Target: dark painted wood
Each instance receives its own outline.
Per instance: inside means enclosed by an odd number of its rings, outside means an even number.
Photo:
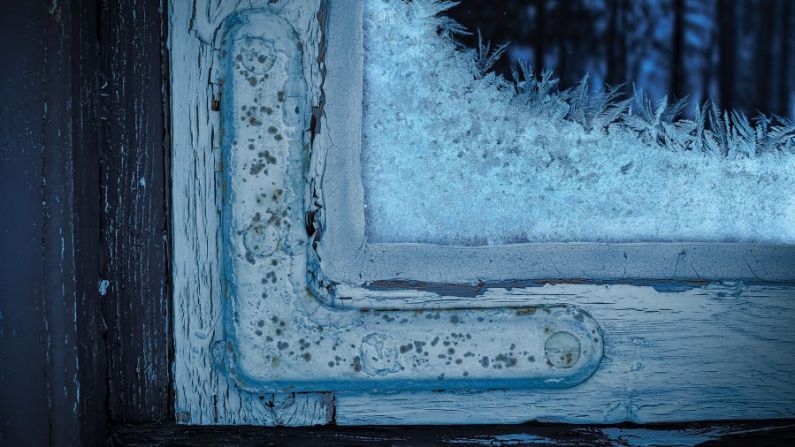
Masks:
[[[0,284],[0,443],[4,445],[92,445],[106,438],[104,411],[104,367],[99,326],[100,316],[96,298],[99,201],[97,191],[98,154],[96,117],[96,65],[98,52],[95,29],[96,9],[92,0],[62,3],[40,0],[25,2],[8,2],[0,19],[0,52],[4,58],[0,91],[0,177],[2,184],[0,200],[4,218],[0,220],[3,255]]]
[[[43,117],[42,188],[45,219],[42,229],[44,289],[43,299],[47,349],[46,363],[49,411],[50,443],[55,445],[76,444],[79,434],[78,414],[75,405],[79,397],[79,359],[77,349],[77,316],[76,312],[77,288],[75,265],[80,262],[76,256],[75,224],[74,165],[75,158],[73,140],[75,110],[71,105],[74,86],[77,80],[72,78],[72,11],[69,5],[54,4],[41,1],[42,6],[46,7],[48,19],[45,28],[44,112]]]
[[[582,426],[558,424],[528,424],[505,426],[494,425],[464,426],[336,427],[278,428],[217,426],[212,427],[181,426],[172,424],[156,425],[127,425],[115,426],[109,442],[110,446],[206,446],[229,445],[241,446],[284,445],[293,447],[308,446],[426,446],[437,445],[460,446],[499,446],[503,445],[570,446],[656,445],[665,440],[668,445],[688,445],[690,437],[680,435],[681,431],[704,432],[712,430],[723,430],[733,433],[703,444],[713,446],[764,446],[795,445],[794,421],[746,422],[675,424],[644,426],[627,425],[617,426]],[[606,434],[615,429],[631,431],[635,429],[655,432],[651,437],[632,440],[632,435],[620,436]]]
[[[100,44],[98,29],[100,21],[99,0],[78,0],[72,2],[72,85],[74,112],[72,149],[74,155],[73,171],[75,243],[76,263],[75,267],[76,289],[76,300],[80,395],[78,406],[81,429],[80,445],[96,445],[106,440],[108,419],[106,410],[107,388],[107,369],[105,339],[105,322],[101,310],[98,286],[100,278],[100,219],[101,213],[100,190],[100,124],[103,120],[100,114]]]
[[[44,276],[42,261],[44,254],[43,236],[45,223],[44,196],[42,181],[44,144],[43,135],[45,93],[42,88],[45,71],[46,34],[43,27],[49,19],[43,2],[9,2],[0,16],[0,52],[3,58],[2,81],[0,85],[0,172],[0,205],[3,215],[0,232],[3,260],[0,269],[0,330],[2,337],[0,348],[0,405],[1,438],[4,443],[20,445],[25,438],[35,445],[43,445],[50,439],[50,426],[38,416],[48,414],[48,389],[46,381],[47,334],[45,325]]]
[[[533,427],[513,426],[502,427],[488,426],[475,426],[453,427],[447,426],[425,427],[326,427],[291,428],[231,427],[226,426],[210,427],[165,426],[123,426],[114,428],[110,445],[119,447],[156,446],[213,446],[224,445],[247,446],[289,446],[294,447],[322,445],[326,447],[385,446],[425,446],[446,445],[450,446],[521,445],[516,443],[499,443],[500,436],[505,441],[511,436],[531,434],[556,441],[531,444],[545,446],[591,446],[596,447],[613,445],[600,432],[584,429],[574,432],[572,427],[554,425]]]
[[[170,378],[170,355],[172,348],[170,325],[166,155],[167,147],[163,86],[167,69],[163,55],[166,34],[164,16],[167,7],[155,1],[141,2],[122,0],[108,0],[102,3],[100,34],[103,75],[99,90],[103,100],[101,170],[101,217],[102,279],[108,281],[107,293],[101,300],[107,326],[108,374],[108,411],[112,420],[130,422],[163,421],[173,420]]]

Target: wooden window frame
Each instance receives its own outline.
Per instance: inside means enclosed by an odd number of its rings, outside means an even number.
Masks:
[[[524,439],[566,445],[614,445],[649,435],[687,444],[706,439],[711,445],[792,444],[795,439],[792,419],[687,423],[645,426],[627,425],[561,425],[537,423],[514,425],[442,427],[336,427],[333,412],[328,427],[295,429],[229,426],[200,427],[181,425],[174,411],[172,318],[175,302],[169,248],[172,241],[170,195],[169,83],[165,78],[170,63],[166,34],[170,2],[129,5],[121,1],[80,0],[70,3],[16,2],[6,9],[11,25],[0,29],[4,42],[15,42],[8,59],[35,69],[11,71],[8,84],[15,92],[7,96],[3,108],[21,118],[24,125],[0,127],[0,138],[19,150],[5,153],[14,163],[2,164],[3,178],[18,186],[26,185],[25,202],[6,194],[2,201],[6,213],[34,225],[33,234],[2,231],[2,246],[10,249],[15,262],[3,265],[3,288],[14,292],[13,300],[4,296],[0,361],[14,368],[3,369],[0,435],[8,444],[65,445],[260,445],[265,441],[295,445],[412,445],[423,444],[478,445]],[[4,288],[32,271],[49,278]],[[207,403],[219,396],[207,393]],[[53,112],[43,116],[44,104]],[[36,35],[20,41],[33,29]],[[46,204],[36,192],[47,194]]]
[[[369,294],[364,291],[350,294],[348,305],[370,307],[376,302],[383,302],[384,283],[410,290],[410,283],[497,286],[503,281],[524,282],[566,281],[630,283],[732,281],[784,283],[795,281],[795,245],[763,243],[699,242],[540,242],[493,246],[450,246],[415,243],[369,243],[365,229],[364,187],[361,176],[363,68],[363,49],[362,2],[342,2],[332,2],[329,9],[326,61],[325,101],[321,128],[328,131],[317,140],[317,159],[322,161],[320,185],[322,199],[316,211],[323,214],[322,235],[318,249],[321,254],[321,268],[330,281],[364,289],[374,284],[378,290]],[[375,297],[371,300],[362,300],[362,295]]]
[[[773,309],[789,309],[795,247],[747,244],[668,243],[660,244],[521,244],[505,247],[432,247],[419,244],[372,244],[378,250],[391,251],[385,266],[369,255],[360,263],[351,247],[365,247],[358,159],[361,76],[361,1],[341,1],[274,4],[171,5],[171,56],[181,64],[172,80],[174,261],[176,418],[183,423],[208,424],[241,423],[262,425],[327,423],[331,417],[339,424],[518,422],[531,419],[581,423],[665,422],[689,415],[691,419],[751,417],[753,402],[778,402],[760,413],[769,418],[784,414],[791,401],[777,390],[787,386],[787,379],[776,372],[791,367],[783,351],[756,344],[773,327],[790,327],[767,315]],[[449,393],[442,399],[418,388],[388,395],[367,393],[380,387],[359,382],[354,386],[317,379],[308,385],[295,383],[295,390],[319,392],[290,395],[279,393],[291,384],[278,382],[267,372],[241,364],[240,334],[247,330],[237,319],[257,296],[238,296],[236,270],[246,266],[238,239],[246,227],[226,225],[235,221],[229,194],[245,166],[235,167],[229,142],[224,143],[225,90],[221,61],[225,53],[221,30],[226,18],[249,10],[314,20],[323,25],[303,45],[304,76],[322,74],[323,101],[312,102],[308,128],[312,156],[306,172],[293,175],[308,178],[306,221],[312,250],[294,278],[307,276],[310,300],[288,296],[298,307],[281,309],[280,320],[291,324],[291,315],[356,309],[404,312],[427,310],[573,306],[591,314],[607,336],[603,363],[585,383],[569,390],[505,390],[507,383],[494,381],[493,390],[475,394]],[[738,385],[732,398],[698,379],[711,372],[713,382]],[[755,346],[747,351],[713,350],[715,336],[727,345]],[[262,412],[260,401],[276,407],[303,408],[300,412]],[[756,367],[776,378],[765,381],[741,373]],[[770,342],[780,346],[795,335],[779,329]],[[741,304],[752,299],[760,308],[758,313],[744,312]],[[502,268],[482,269],[490,254]],[[352,328],[364,345],[367,332],[360,325]],[[371,406],[386,402],[389,410],[374,415]],[[204,395],[228,396],[208,405]],[[431,269],[448,262],[444,272]],[[400,383],[380,386],[393,391]],[[345,345],[356,351],[358,341]],[[469,386],[456,382],[450,389]],[[679,388],[665,385],[679,380]],[[363,271],[362,264],[376,266]]]

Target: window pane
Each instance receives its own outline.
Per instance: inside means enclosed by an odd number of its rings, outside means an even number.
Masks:
[[[725,2],[719,11],[715,2],[667,1],[610,1],[466,2],[446,12],[446,3],[418,0],[364,2],[364,100],[362,166],[369,242],[419,242],[462,245],[505,244],[533,241],[738,241],[795,242],[795,130],[788,120],[793,86],[788,24],[793,8],[786,2]],[[782,116],[753,119],[744,115],[759,110]],[[482,35],[465,33],[466,29],[482,29]],[[737,111],[724,113],[721,104]],[[675,99],[689,96],[688,104]]]

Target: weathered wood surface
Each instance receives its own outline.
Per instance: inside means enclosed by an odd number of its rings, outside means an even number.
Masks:
[[[30,434],[32,443],[45,444],[51,434],[48,427],[42,431],[38,415],[48,413],[47,356],[46,307],[43,262],[46,247],[43,243],[45,216],[44,205],[31,207],[30,203],[42,204],[44,198],[42,181],[44,148],[42,131],[45,95],[40,86],[45,73],[45,29],[48,19],[44,5],[32,2],[19,4],[2,14],[2,47],[5,64],[15,65],[19,72],[5,73],[0,87],[4,98],[8,98],[0,109],[2,173],[2,191],[14,191],[3,198],[2,205],[6,216],[3,220],[2,245],[5,260],[2,264],[2,285],[0,305],[3,340],[0,361],[3,366],[0,372],[0,399],[5,402],[25,400],[25,404],[14,408],[4,403],[1,407],[2,437],[10,442],[23,442],[25,435]],[[10,20],[16,15],[22,16],[26,20]],[[23,73],[32,73],[31,79],[27,79]],[[11,263],[11,259],[21,260]]]
[[[333,397],[325,394],[272,394],[260,395],[242,392],[214,360],[225,351],[221,275],[219,262],[221,258],[220,235],[221,174],[220,141],[219,86],[213,82],[219,51],[214,41],[225,18],[238,10],[256,8],[285,8],[285,5],[266,1],[241,1],[219,2],[198,0],[193,2],[171,2],[170,7],[169,45],[172,71],[171,78],[172,132],[173,256],[175,367],[176,418],[178,422],[196,424],[307,425],[329,423],[333,416]],[[281,12],[291,15],[294,1]]]
[[[319,208],[324,233],[318,248],[322,275],[334,287],[328,303],[341,308],[386,309],[426,309],[573,304],[591,314],[604,331],[605,357],[596,373],[584,383],[567,390],[525,390],[458,393],[407,392],[391,394],[336,393],[336,420],[338,424],[443,423],[512,423],[535,420],[587,423],[648,422],[765,417],[792,417],[795,413],[795,285],[791,282],[795,269],[792,246],[627,243],[623,244],[597,244],[577,243],[527,244],[528,252],[513,253],[521,244],[509,247],[444,247],[409,244],[375,244],[370,254],[364,234],[365,223],[359,162],[362,74],[361,31],[356,1],[330,3],[325,112],[313,150],[320,151],[323,203]],[[585,278],[589,280],[613,280],[613,284],[591,285],[561,284],[538,287],[544,282],[511,284],[514,278]],[[414,283],[414,287],[366,288],[373,281]],[[724,284],[717,280],[753,280],[756,284]],[[460,295],[469,283],[476,293]],[[433,282],[457,284],[439,287],[431,291]],[[653,277],[644,286],[634,281]],[[766,281],[778,281],[779,286],[766,286]],[[496,281],[487,287],[481,281]]]
[[[3,255],[0,278],[0,445],[95,445],[105,438],[104,393],[104,347],[101,340],[101,317],[97,303],[99,208],[98,192],[97,91],[98,42],[96,38],[96,3],[90,0],[65,3],[38,1],[7,3],[0,18],[0,51],[4,58],[0,88],[0,203],[4,218],[0,219],[0,245]]]
[[[78,383],[78,410],[81,430],[80,445],[96,445],[107,436],[108,415],[106,410],[107,388],[107,354],[105,342],[105,319],[102,314],[98,284],[100,272],[101,250],[98,236],[101,232],[100,173],[100,146],[101,100],[99,94],[102,44],[97,31],[102,20],[98,12],[98,2],[94,0],[79,0],[71,2],[72,20],[71,38],[73,42],[72,56],[73,86],[74,97],[70,105],[75,115],[71,149],[76,153],[73,167],[75,207],[73,213],[75,224],[77,262],[75,272],[78,294],[76,306],[77,316],[78,366],[80,379]],[[60,9],[67,9],[70,4],[62,4]]]
[[[376,424],[515,423],[531,420],[596,423],[792,417],[795,413],[795,357],[792,346],[795,341],[795,289],[790,285],[700,283],[579,285],[561,284],[542,287],[496,287],[471,296],[458,298],[428,291],[384,291],[382,296],[360,296],[367,308],[441,308],[523,306],[573,304],[589,312],[602,327],[606,340],[603,364],[587,382],[568,390],[541,390],[440,393],[406,391],[392,394],[336,393],[335,397],[298,394],[287,400],[277,395],[254,396],[240,391],[229,380],[223,366],[225,356],[223,308],[226,304],[221,297],[220,171],[226,168],[220,161],[219,86],[214,83],[220,49],[215,43],[224,18],[239,10],[272,6],[239,2],[172,4],[171,23],[173,150],[175,329],[176,358],[175,375],[177,421],[198,424],[244,423],[262,425],[285,424],[313,424],[329,422],[332,414],[338,424]]]
[[[568,446],[594,447],[607,446],[683,446],[702,445],[706,446],[791,445],[795,443],[794,421],[778,421],[756,422],[745,421],[730,423],[713,423],[642,426],[577,426],[554,424],[528,424],[509,426],[498,426],[376,427],[334,427],[288,428],[228,427],[218,426],[206,427],[165,425],[129,426],[114,427],[110,445],[115,446],[162,446],[177,445],[210,446],[233,444],[239,446],[271,445],[310,446],[431,446],[509,446],[526,445],[559,447]]]
[[[107,328],[106,339],[108,354],[108,410],[113,420],[131,422],[164,421],[173,419],[170,377],[171,345],[170,322],[167,191],[168,187],[167,164],[168,145],[164,87],[168,68],[164,54],[165,28],[165,6],[159,2],[130,3],[124,0],[102,1],[100,12],[102,19],[98,32],[102,45],[102,73],[98,93],[102,100],[101,207],[101,254],[102,308]]]
[[[605,340],[605,356],[600,367],[587,382],[568,390],[493,391],[485,393],[410,393],[383,395],[339,392],[336,396],[336,420],[338,424],[450,423],[515,423],[531,420],[585,423],[654,422],[719,419],[774,418],[793,417],[795,409],[795,289],[782,286],[711,285],[694,288],[656,288],[625,285],[573,285],[569,284],[509,290],[490,290],[484,296],[457,301],[456,305],[466,305],[478,300],[489,305],[544,304],[563,302],[576,305],[590,313],[602,328]]]
[[[169,387],[168,332],[158,327],[143,332],[142,320],[168,322],[168,304],[146,295],[168,279],[157,256],[137,263],[127,250],[140,250],[140,240],[132,236],[140,220],[156,221],[167,214],[165,197],[161,206],[132,206],[126,221],[113,211],[105,218],[133,228],[113,233],[129,242],[129,247],[114,243],[130,270],[128,278],[144,278],[143,271],[161,271],[150,276],[150,287],[139,286],[128,304],[113,301],[103,319],[97,307],[101,265],[111,261],[100,258],[99,231],[101,216],[98,124],[131,106],[136,112],[126,115],[129,124],[161,109],[136,104],[137,99],[118,96],[99,112],[98,100],[114,89],[125,89],[126,77],[116,77],[115,85],[98,76],[96,52],[106,44],[126,49],[123,57],[135,58],[133,42],[109,39],[118,30],[139,26],[151,4],[104,3],[102,8],[90,0],[73,2],[10,2],[0,17],[1,49],[5,58],[0,109],[0,190],[5,219],[0,219],[0,245],[5,256],[0,273],[0,445],[99,445],[104,437],[106,413],[112,406],[117,422],[170,420],[168,425],[125,425],[112,427],[112,445],[260,445],[268,442],[293,445],[416,445],[420,444],[489,445],[535,442],[556,445],[649,445],[654,440],[687,440],[678,444],[701,442],[705,432],[720,445],[794,445],[792,421],[639,427],[565,427],[556,425],[505,427],[329,427],[294,430],[247,427],[189,427],[173,425]],[[304,397],[292,400],[289,395],[266,401],[265,422],[333,421],[331,395],[321,407]],[[111,319],[138,319],[138,323],[116,323],[111,336],[119,338],[108,353],[122,359],[130,373],[118,374],[110,385],[114,402],[106,408],[105,326]],[[234,412],[236,420],[255,424],[255,418],[243,416],[261,408],[240,409],[228,388],[217,387],[205,396],[206,420],[211,421],[215,410]],[[118,60],[114,68],[128,73],[130,79],[151,76],[153,64],[161,64],[160,54],[147,50],[148,71]],[[114,172],[134,181],[141,171],[139,164],[112,161]],[[145,193],[143,189],[119,188],[115,201],[131,201]],[[762,287],[757,294],[741,294],[749,300],[744,312],[755,314],[754,300],[770,295]],[[166,159],[148,153],[151,172],[166,169]],[[104,129],[104,140],[122,141],[124,131]],[[129,125],[140,132],[127,147],[149,139],[139,136],[154,129]],[[424,424],[435,421],[427,401],[420,415]],[[157,80],[149,80],[147,92],[163,94]],[[458,416],[442,399],[437,412]],[[147,26],[136,32],[159,36],[161,29]],[[373,399],[383,409],[392,402],[384,395]],[[129,155],[105,148],[103,158]],[[359,408],[348,420],[362,420],[365,412]],[[192,261],[196,272],[203,272],[201,259]],[[495,401],[482,411],[500,411]],[[98,34],[99,23],[115,22]],[[102,176],[115,185],[117,179],[108,173]],[[191,207],[204,206],[195,195]],[[146,245],[158,249],[150,234]],[[213,216],[193,209],[196,217]],[[194,222],[183,221],[174,225],[189,227]],[[209,404],[215,398],[232,404]],[[304,412],[323,410],[311,418]],[[184,192],[202,192],[183,185]],[[134,333],[148,338],[132,341]],[[207,300],[207,309],[220,303]],[[195,238],[196,253],[203,242]],[[786,306],[778,319],[786,319]],[[670,436],[671,431],[690,437]],[[128,126],[121,119],[113,125]],[[156,150],[150,141],[146,150]],[[113,291],[110,281],[106,296]],[[196,168],[208,168],[197,161]]]

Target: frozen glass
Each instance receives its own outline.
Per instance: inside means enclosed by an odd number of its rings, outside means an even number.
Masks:
[[[478,2],[463,4],[448,12],[453,3],[418,0],[364,2],[364,85],[362,135],[362,173],[365,195],[367,237],[370,242],[419,242],[450,245],[492,245],[542,241],[710,241],[795,242],[795,128],[785,116],[750,119],[740,111],[741,73],[736,69],[733,111],[724,111],[717,102],[703,102],[696,79],[703,74],[691,60],[698,43],[692,35],[706,26],[721,37],[718,20],[698,19],[691,1],[684,17],[686,55],[674,57],[671,50],[621,57],[628,83],[614,88],[606,86],[608,58],[573,58],[571,54],[589,54],[568,35],[558,49],[545,34],[546,49],[540,53],[520,44],[489,44],[490,35],[468,34],[463,24]],[[602,6],[604,11],[586,36],[595,41],[612,24],[607,2],[542,2],[547,30],[561,28],[549,17],[564,3],[571,9]],[[676,9],[670,11],[671,20],[654,19],[646,35],[648,49],[676,34]],[[787,40],[773,35],[773,66],[781,65]],[[677,82],[654,67],[668,67],[679,57],[688,62],[674,72],[684,73]],[[528,21],[537,23],[539,2],[523,3]],[[706,84],[718,91],[724,83],[713,73]],[[661,8],[675,1],[630,3]],[[712,55],[720,52],[719,44],[707,42]],[[552,69],[565,70],[563,86]],[[692,96],[688,103],[674,99],[684,93]],[[533,58],[544,62],[541,68],[533,68]],[[737,47],[734,52],[737,59],[747,50]],[[774,80],[790,77],[782,69]],[[780,109],[783,101],[767,101]],[[746,16],[736,11],[735,22]],[[518,15],[505,13],[501,21]],[[621,38],[631,42],[629,30]]]

